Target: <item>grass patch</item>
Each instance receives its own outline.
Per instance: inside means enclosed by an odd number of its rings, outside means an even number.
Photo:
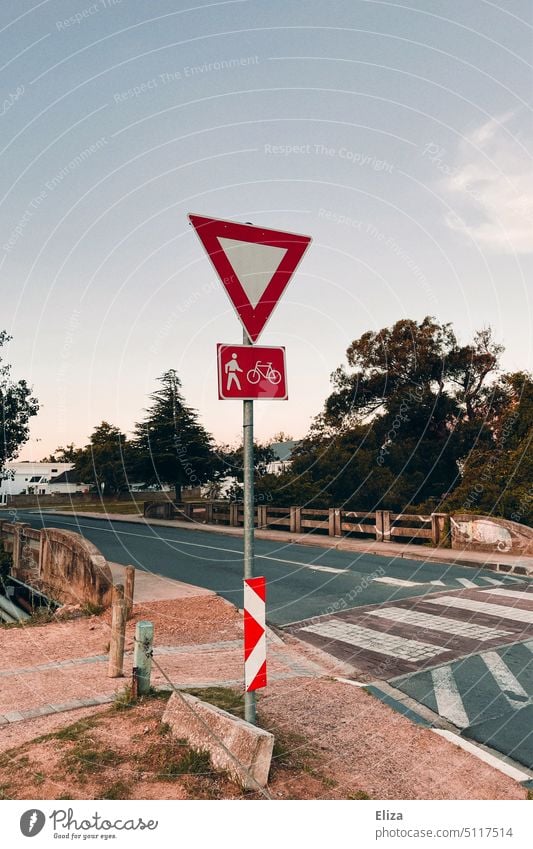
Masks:
[[[81,609],[81,613],[85,616],[89,616],[100,615],[104,610],[104,606],[88,602],[83,605]]]
[[[178,778],[184,775],[212,775],[211,759],[209,753],[203,750],[186,749],[180,757],[176,759],[171,759],[167,766],[159,770],[155,777],[161,780],[166,780]]]
[[[95,741],[88,738],[78,740],[72,749],[66,753],[63,759],[63,764],[68,771],[81,775],[93,773],[110,766],[116,766],[121,759],[121,757],[115,750],[109,749],[103,746],[99,747]]]
[[[108,800],[113,800],[130,799],[131,785],[124,781],[118,780],[110,785],[99,794],[98,798]]]
[[[207,688],[194,688],[183,691],[222,709],[242,719],[244,718],[244,695],[233,689],[220,687],[209,687]]]
[[[367,793],[361,790],[358,790],[351,794],[348,794],[347,799],[352,800],[370,800],[371,798]]]
[[[131,501],[113,502],[105,504],[101,502],[77,504],[60,505],[58,504],[56,509],[62,512],[64,511],[69,512],[82,513],[86,512],[107,514],[118,513],[123,514],[142,515],[142,505]]]
[[[116,693],[113,703],[113,709],[117,711],[126,710],[132,708],[138,701],[133,695],[132,689],[131,685],[128,685]]]
[[[53,739],[65,741],[77,741],[89,730],[95,727],[98,721],[99,720],[90,718],[80,720],[57,731],[39,737],[33,742],[40,742]]]
[[[299,771],[312,772],[312,765],[316,760],[316,755],[308,746],[307,740],[301,735],[294,733],[280,733],[270,728],[266,730],[270,730],[275,736],[272,759],[272,769],[278,769],[295,770]]]

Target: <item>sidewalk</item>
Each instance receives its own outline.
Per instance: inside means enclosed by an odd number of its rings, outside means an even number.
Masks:
[[[15,772],[25,771],[32,790],[37,777],[50,776],[53,782],[66,781],[61,770],[64,761],[54,759],[49,746],[61,746],[40,736],[58,731],[83,717],[99,713],[105,725],[105,745],[129,747],[128,723],[133,716],[136,739],[147,745],[149,726],[141,713],[107,712],[117,692],[123,690],[131,678],[131,639],[136,620],[153,620],[155,633],[153,684],[162,689],[169,686],[157,665],[180,687],[228,686],[242,689],[242,618],[233,606],[213,594],[201,592],[196,596],[137,604],[128,624],[124,679],[107,678],[107,644],[109,640],[109,614],[27,628],[11,629],[0,667],[0,752],[9,752],[16,759],[24,743],[33,740],[31,748],[22,752],[29,764],[4,762],[0,783],[11,781]],[[351,798],[361,790],[374,799],[416,798],[421,799],[525,799],[527,791],[494,761],[489,765],[473,752],[465,752],[426,726],[414,723],[345,678],[337,662],[288,637],[286,642],[269,641],[269,685],[259,696],[259,710],[286,740],[293,758],[308,750],[312,765],[327,776],[331,798]],[[305,783],[308,774],[295,767],[295,782]],[[153,701],[150,711],[159,705],[161,715],[165,702]],[[57,796],[59,785],[54,783],[52,799]]]
[[[377,541],[324,536],[310,533],[295,534],[281,531],[255,529],[256,539],[268,540],[287,545],[292,544],[308,545],[339,551],[350,551],[386,557],[389,561],[402,558],[486,569],[528,576],[533,576],[533,557],[508,554],[433,548],[408,543],[382,542]],[[153,526],[170,527],[192,531],[213,532],[235,537],[243,537],[243,529],[226,526],[199,524],[178,520],[164,520],[154,519],[147,521],[144,517],[120,514],[45,510],[47,514],[142,524]]]

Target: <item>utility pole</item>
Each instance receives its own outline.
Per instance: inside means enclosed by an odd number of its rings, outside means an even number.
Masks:
[[[243,467],[244,503],[244,579],[252,578],[254,574],[254,524],[255,514],[254,491],[254,449],[253,418],[254,404],[253,400],[243,400]],[[256,702],[255,691],[245,691],[245,720],[253,724],[256,722]],[[243,330],[243,344],[247,346],[251,345],[248,335]]]

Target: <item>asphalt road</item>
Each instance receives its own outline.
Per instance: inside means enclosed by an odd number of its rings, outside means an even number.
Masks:
[[[262,540],[256,540],[256,572],[267,578],[267,619],[352,665],[370,679],[389,680],[393,686],[454,724],[462,735],[490,746],[533,771],[533,582],[485,570]],[[177,528],[19,511],[16,518],[38,528],[44,525],[76,530],[93,542],[107,559],[213,590],[242,608],[242,539],[210,531]]]
[[[495,574],[489,571],[397,558],[393,558],[262,540],[256,540],[256,573],[265,575],[268,587],[267,619],[279,626],[363,605],[378,604],[447,589],[461,589],[464,585],[487,586]],[[213,532],[64,516],[41,514],[30,511],[18,511],[16,520],[28,522],[34,527],[50,526],[76,530],[94,543],[108,560],[127,565],[211,589],[242,608],[242,539]]]

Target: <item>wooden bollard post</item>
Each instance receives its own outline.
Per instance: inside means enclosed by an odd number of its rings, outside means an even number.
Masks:
[[[121,583],[113,587],[112,620],[108,672],[108,677],[114,678],[123,676],[123,664],[125,637],[126,621],[126,607],[124,599],[124,587]]]
[[[152,659],[154,627],[152,622],[147,621],[140,621],[136,623],[135,633],[134,666],[137,690],[138,695],[147,694],[150,690],[150,682]]]
[[[125,574],[124,597],[126,608],[126,620],[131,617],[134,599],[135,577],[135,569],[132,565],[125,567]]]

